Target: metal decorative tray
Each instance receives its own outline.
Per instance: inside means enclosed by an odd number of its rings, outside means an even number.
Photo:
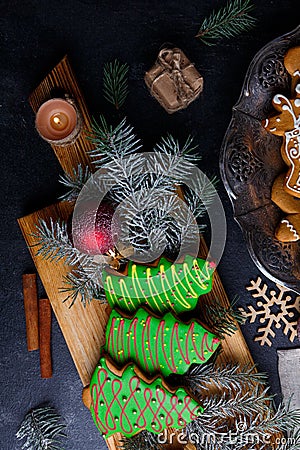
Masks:
[[[295,30],[269,43],[257,53],[248,69],[240,97],[237,103],[233,108],[232,118],[223,141],[220,158],[220,167],[222,179],[233,206],[235,220],[238,222],[243,231],[251,257],[260,270],[270,279],[300,294],[300,246],[299,242],[291,243],[282,243],[275,238],[274,233],[283,213],[271,200],[271,190],[274,179],[287,169],[280,155],[282,138],[271,134],[262,127],[262,120],[273,114],[272,98],[277,94],[291,95],[290,77],[283,64],[283,58],[289,48],[300,45],[300,25]]]

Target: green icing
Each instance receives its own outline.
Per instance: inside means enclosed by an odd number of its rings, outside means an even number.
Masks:
[[[209,292],[212,288],[213,276],[215,265],[199,258],[194,258],[188,255],[185,258],[183,263],[172,263],[162,256],[157,267],[148,267],[140,264],[136,264],[131,261],[128,264],[128,275],[126,276],[112,274],[105,270],[103,274],[103,284],[108,302],[113,309],[116,306],[127,312],[134,312],[143,304],[147,305],[155,313],[162,314],[172,309],[177,314],[192,310],[196,307],[199,296]]]
[[[118,375],[107,366],[106,357],[102,357],[92,377],[90,387],[92,399],[91,413],[96,426],[106,439],[117,432],[121,432],[125,437],[130,437],[144,429],[158,434],[168,427],[172,427],[176,429],[181,429],[203,412],[203,408],[180,387],[173,394],[163,386],[161,378],[156,378],[152,383],[148,384],[137,375],[132,364],[126,367],[122,374]]]
[[[191,363],[201,364],[206,362],[219,345],[219,339],[212,333],[208,331],[198,322],[193,320],[186,324],[175,318],[171,312],[165,314],[161,319],[150,314],[141,307],[132,318],[125,318],[114,309],[110,315],[106,330],[106,338],[105,349],[120,368],[129,362],[133,361],[146,373],[152,375],[159,372],[165,377],[173,373],[184,374]]]

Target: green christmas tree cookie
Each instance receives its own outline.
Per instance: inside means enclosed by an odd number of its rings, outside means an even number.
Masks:
[[[177,314],[192,310],[196,307],[199,296],[209,292],[212,288],[213,276],[215,265],[199,258],[194,258],[191,256],[186,256],[183,263],[172,263],[163,257],[159,261],[157,267],[151,267],[133,263],[131,260],[128,264],[128,276],[113,274],[105,269],[103,276],[103,284],[108,302],[113,309],[116,306],[127,312],[134,312],[143,304],[147,305],[153,312],[160,314],[172,310]]]
[[[106,439],[119,431],[126,437],[130,437],[143,430],[147,430],[158,434],[168,427],[179,429],[184,427],[203,412],[203,408],[182,388],[178,388],[175,392],[171,392],[164,384],[162,379],[158,377],[152,380],[145,380],[134,365],[129,365],[120,372],[104,357],[102,357],[92,377],[90,389],[92,399],[91,408],[91,413],[96,425]]]
[[[201,364],[206,362],[217,348],[220,342],[214,334],[206,330],[199,322],[192,320],[188,323],[183,323],[170,312],[166,314],[161,318],[152,315],[143,308],[139,308],[135,315],[130,318],[126,318],[116,310],[112,311],[107,324],[105,350],[114,360],[119,367],[130,362],[134,362],[146,373],[152,375],[160,372],[164,377],[173,373],[184,374],[187,370],[191,363]]]

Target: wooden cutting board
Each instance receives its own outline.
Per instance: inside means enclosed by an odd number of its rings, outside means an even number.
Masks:
[[[67,202],[61,202],[21,218],[18,221],[24,237],[55,314],[84,387],[89,384],[91,377],[100,356],[100,348],[104,341],[104,331],[108,318],[109,308],[95,300],[85,308],[78,300],[70,309],[68,304],[63,302],[67,295],[59,290],[64,286],[63,279],[68,272],[68,267],[61,262],[46,260],[36,254],[38,248],[36,238],[31,234],[37,231],[35,227],[39,219],[49,220],[49,218],[66,220],[72,211],[73,205]],[[75,143],[67,147],[52,147],[63,169],[70,173],[79,162],[84,166],[91,163],[86,151],[92,149],[92,144],[85,139],[86,131],[90,129],[90,118],[82,95],[66,56],[47,76],[30,97],[31,106],[35,112],[42,103],[50,98],[55,91],[62,90],[68,93],[75,99],[84,119],[85,128]],[[223,340],[223,351],[219,358],[219,362],[238,362],[244,365],[253,365],[252,358],[239,326],[237,331],[234,335]],[[217,297],[224,306],[228,306],[229,302],[218,273],[215,273],[213,290],[207,295],[212,303]],[[117,434],[107,440],[108,447],[112,450],[117,450],[121,434]],[[207,246],[202,238],[200,255],[207,255]]]

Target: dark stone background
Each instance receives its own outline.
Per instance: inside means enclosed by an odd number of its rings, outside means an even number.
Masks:
[[[190,133],[194,134],[203,158],[201,167],[209,176],[218,174],[219,149],[231,116],[231,108],[238,98],[247,68],[257,51],[271,40],[294,29],[300,23],[298,0],[254,1],[258,23],[256,28],[236,39],[224,40],[214,47],[204,46],[194,38],[201,20],[215,8],[224,5],[224,1],[185,0],[151,0],[112,1],[96,0],[22,0],[5,2],[0,2],[1,14],[1,96],[0,100],[1,152],[1,278],[0,283],[1,311],[1,346],[0,369],[1,384],[0,443],[1,450],[17,449],[21,447],[14,437],[22,418],[29,409],[45,402],[52,404],[67,422],[69,439],[64,447],[68,450],[97,450],[105,446],[81,400],[81,383],[57,323],[53,320],[52,348],[54,373],[52,379],[42,380],[39,374],[39,352],[27,353],[21,279],[22,273],[35,270],[15,219],[54,202],[63,190],[57,181],[61,170],[50,147],[40,139],[34,128],[34,116],[28,102],[29,94],[64,54],[68,54],[91,112],[96,115],[102,112],[114,119],[114,112],[102,97],[102,70],[105,62],[117,58],[130,64],[130,94],[124,111],[144,143],[145,150],[151,150],[154,143],[168,131],[183,140]],[[185,111],[169,116],[149,94],[143,82],[144,72],[153,64],[160,46],[165,42],[172,42],[184,50],[205,78],[204,94]],[[249,257],[240,229],[233,219],[231,206],[221,182],[219,192],[227,213],[228,227],[228,239],[219,272],[230,299],[239,294],[241,306],[254,301],[244,287],[260,273]],[[261,347],[253,341],[257,324],[243,326],[244,334],[259,369],[269,373],[272,392],[279,394],[276,348],[294,347],[279,329],[272,348]],[[40,284],[40,295],[44,295]]]

